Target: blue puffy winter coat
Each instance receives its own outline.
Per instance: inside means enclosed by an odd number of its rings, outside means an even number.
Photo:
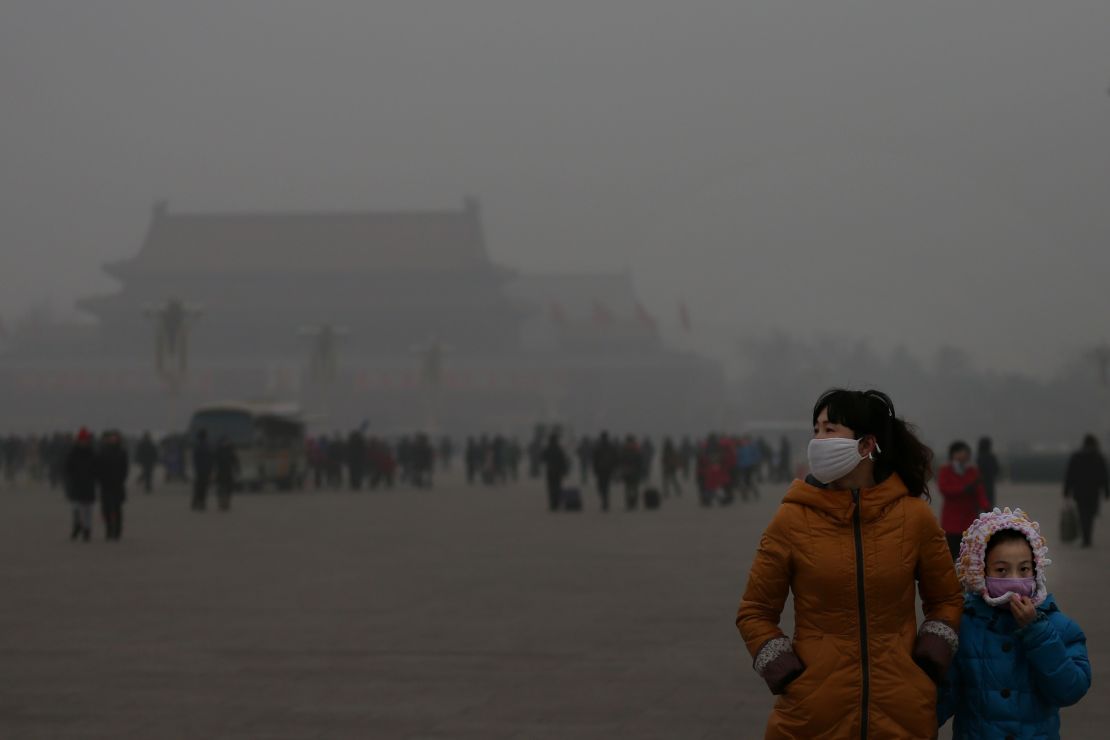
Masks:
[[[1059,708],[1077,703],[1089,689],[1091,678],[1085,636],[1078,625],[1060,611],[1051,595],[1037,608],[1038,620],[1020,630],[1009,609],[992,607],[976,595],[967,595],[959,635],[959,649],[938,699],[938,722],[942,724],[955,714],[954,739],[1001,740],[1007,738],[1060,739]]]

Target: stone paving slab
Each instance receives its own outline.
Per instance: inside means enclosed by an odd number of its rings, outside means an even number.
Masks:
[[[230,514],[190,512],[181,488],[131,496],[123,543],[70,543],[67,508],[58,493],[31,486],[0,489],[4,523],[0,582],[0,738],[214,739],[289,740],[324,738],[543,740],[610,738],[759,738],[773,699],[753,672],[732,621],[759,535],[780,495],[726,509],[702,511],[691,496],[666,500],[661,511],[601,514],[590,495],[583,513],[548,515],[540,487],[530,481],[492,491],[452,482],[432,491],[242,495]],[[1101,738],[1110,722],[1110,622],[1107,618],[1110,529],[1100,522],[1094,551],[1054,547],[1050,582],[1062,606],[1087,630],[1096,679],[1091,696],[1064,714],[1065,738]],[[999,499],[1026,507],[1053,533],[1058,502],[1056,488],[1004,487]]]

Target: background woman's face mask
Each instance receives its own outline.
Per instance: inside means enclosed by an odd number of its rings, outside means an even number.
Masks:
[[[811,439],[808,449],[808,456],[810,471],[817,480],[825,485],[844,477],[852,472],[867,456],[859,454],[859,440],[848,438]]]

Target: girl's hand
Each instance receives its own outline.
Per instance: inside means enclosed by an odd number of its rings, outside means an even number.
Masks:
[[[1028,597],[1016,595],[1010,599],[1010,608],[1013,615],[1020,628],[1023,628],[1036,621],[1037,615],[1032,600]]]

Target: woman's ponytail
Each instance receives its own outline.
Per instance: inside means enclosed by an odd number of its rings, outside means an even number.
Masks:
[[[891,431],[890,450],[884,450],[880,456],[893,472],[897,473],[907,487],[910,495],[917,496],[930,500],[929,483],[933,476],[933,451],[920,441],[913,427],[901,419],[892,418],[890,426]]]

